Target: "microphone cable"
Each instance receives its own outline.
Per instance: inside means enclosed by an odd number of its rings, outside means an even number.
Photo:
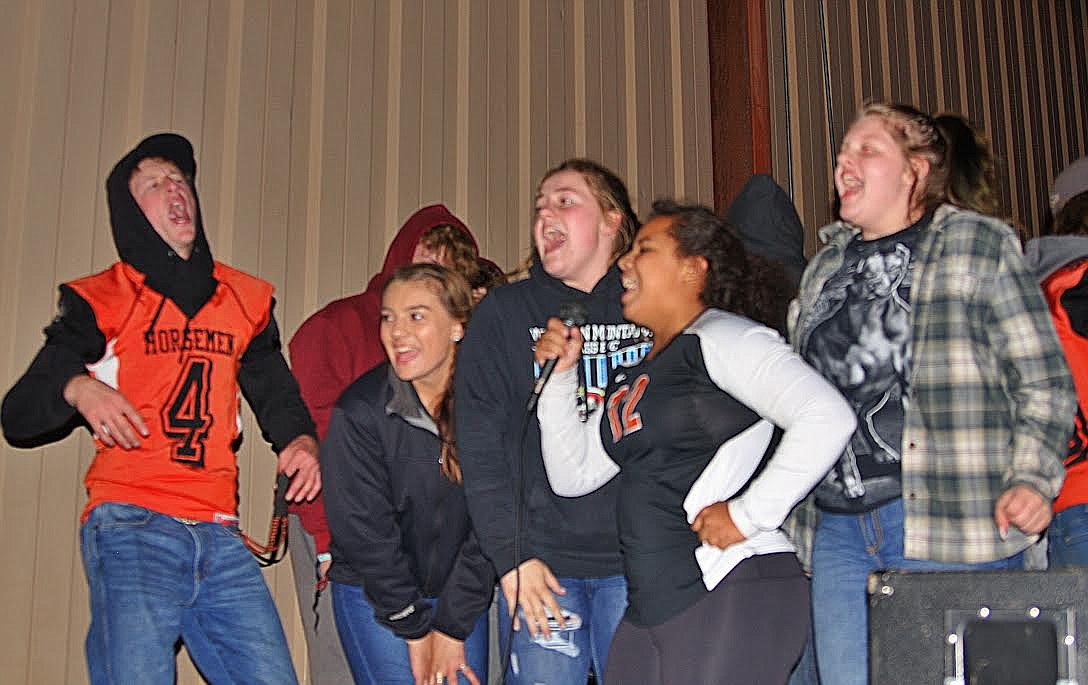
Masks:
[[[515,593],[510,624],[506,632],[506,641],[501,666],[501,682],[505,683],[512,652],[514,626],[517,619],[520,602],[520,580],[522,521],[525,514],[525,495],[524,491],[526,483],[527,457],[525,444],[530,420],[535,416],[536,402],[555,365],[555,360],[550,360],[550,368],[542,369],[541,376],[542,380],[535,383],[524,413],[519,434],[518,469],[515,477],[513,558],[515,574]],[[565,302],[560,305],[559,316],[568,327],[580,327],[587,324],[588,314],[585,305],[580,302]],[[500,592],[503,592],[500,579]],[[584,385],[584,381],[580,381],[580,386]],[[584,394],[584,390],[580,388],[580,392]]]

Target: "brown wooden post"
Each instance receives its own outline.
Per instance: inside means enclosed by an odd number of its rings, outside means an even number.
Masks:
[[[707,0],[712,146],[712,161],[715,209],[722,214],[752,173],[771,173],[769,92],[765,0]]]

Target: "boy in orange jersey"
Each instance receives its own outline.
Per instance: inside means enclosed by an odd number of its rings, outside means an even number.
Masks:
[[[4,437],[18,446],[45,444],[84,424],[96,439],[96,455],[84,479],[89,497],[82,516],[81,547],[90,593],[92,619],[85,646],[91,683],[174,683],[176,645],[181,640],[208,682],[297,683],[279,617],[259,568],[240,538],[237,523],[237,464],[233,447],[240,436],[240,392],[246,396],[265,437],[278,454],[278,471],[292,477],[287,500],[310,500],[321,490],[314,425],[282,355],[270,284],[211,259],[194,184],[196,165],[190,141],[173,133],[149,136],[117,163],[107,181],[111,225],[120,260],[103,272],[61,285],[59,312],[46,330],[46,343],[2,403]]]

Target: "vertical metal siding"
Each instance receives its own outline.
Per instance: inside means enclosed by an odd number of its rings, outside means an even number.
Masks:
[[[273,282],[285,341],[306,316],[330,300],[363,289],[403,219],[423,203],[445,202],[475,230],[485,255],[510,268],[526,256],[535,184],[543,171],[570,155],[594,156],[627,178],[637,209],[646,211],[655,196],[671,194],[712,203],[705,2],[611,0],[0,0],[0,220],[0,326],[11,333],[0,341],[0,384],[6,388],[22,373],[42,341],[41,329],[54,313],[57,282],[105,268],[115,260],[102,183],[113,163],[145,134],[174,129],[191,138],[198,152],[198,187],[214,256]],[[78,515],[85,500],[81,482],[94,446],[84,432],[55,445],[31,451],[0,445],[0,635],[0,681],[7,683],[77,683],[86,681],[82,644],[89,616],[77,539]],[[266,535],[275,462],[247,413],[248,438],[239,457],[242,525],[256,538]],[[265,574],[281,611],[301,679],[306,680],[306,658],[289,565],[281,564]],[[201,682],[192,666],[182,658],[179,683]]]

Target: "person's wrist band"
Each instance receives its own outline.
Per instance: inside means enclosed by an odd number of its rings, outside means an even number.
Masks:
[[[332,555],[328,552],[323,552],[325,553],[320,553],[316,555],[316,560],[318,564],[323,563],[332,559]]]

